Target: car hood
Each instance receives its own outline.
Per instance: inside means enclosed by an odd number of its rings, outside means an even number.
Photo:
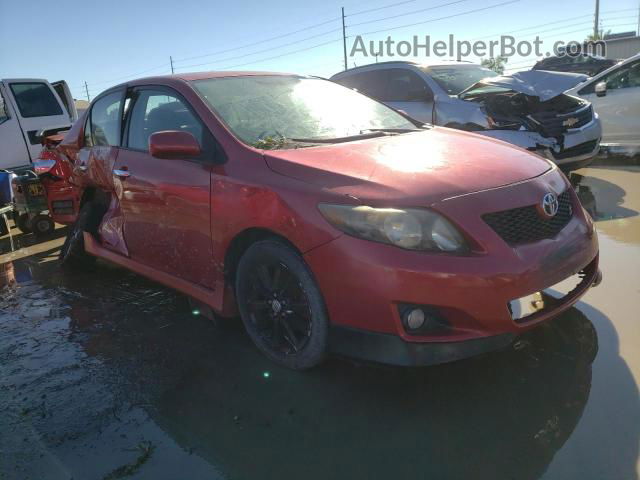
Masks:
[[[480,83],[484,85],[490,85],[508,88],[519,93],[537,97],[542,101],[546,101],[561,94],[588,79],[588,75],[562,72],[553,72],[541,70],[531,70],[508,75],[500,76],[483,79]],[[464,93],[474,89],[477,83],[464,91]]]
[[[277,173],[312,184],[332,193],[346,195],[376,203],[385,204],[392,202],[397,205],[429,205],[451,197],[494,188],[520,182],[540,175],[553,167],[549,162],[531,153],[501,141],[466,132],[438,127],[427,131],[325,146],[265,152],[265,159],[269,167]]]

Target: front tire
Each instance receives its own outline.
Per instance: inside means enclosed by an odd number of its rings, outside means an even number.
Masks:
[[[84,246],[84,232],[90,230],[93,211],[92,204],[87,202],[81,208],[75,223],[71,226],[59,255],[60,264],[63,268],[86,269],[94,265],[96,258],[86,253]]]
[[[260,241],[250,246],[240,260],[236,274],[236,296],[242,320],[249,335],[257,347],[269,358],[279,364],[292,369],[301,370],[316,366],[323,361],[327,350],[329,322],[322,296],[312,274],[301,256],[291,247],[275,239]]]
[[[30,223],[30,229],[37,237],[41,238],[53,233],[55,229],[55,225],[52,219],[47,215],[39,214],[32,219]]]
[[[15,221],[16,225],[20,231],[24,234],[28,234],[32,233],[32,231],[29,226],[30,222],[29,215],[25,213],[26,214],[22,214],[18,215]]]

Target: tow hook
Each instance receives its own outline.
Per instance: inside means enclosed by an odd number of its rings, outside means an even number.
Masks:
[[[594,280],[592,284],[592,287],[597,287],[602,282],[603,274],[602,276],[602,272],[599,268],[598,270]]]

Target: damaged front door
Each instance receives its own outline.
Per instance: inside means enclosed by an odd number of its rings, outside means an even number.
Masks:
[[[146,87],[135,90],[132,95],[133,101],[127,121],[127,133],[123,148],[113,169],[114,180],[124,219],[124,236],[131,258],[150,267],[209,288],[213,287],[212,260],[212,248],[210,232],[210,165],[201,158],[155,158],[149,152],[149,138],[153,133],[161,131],[181,131],[191,133],[202,147],[206,128],[181,96],[172,90],[162,87]]]

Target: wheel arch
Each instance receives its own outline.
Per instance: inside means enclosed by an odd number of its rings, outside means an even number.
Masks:
[[[90,227],[88,231],[93,234],[97,233],[98,228],[110,205],[110,193],[95,187],[88,187],[83,190],[80,200],[79,210],[83,208],[86,204],[90,202],[92,203],[91,210],[91,219],[89,225]]]
[[[238,233],[230,242],[225,252],[224,261],[224,275],[226,283],[233,288],[238,264],[242,256],[250,246],[259,241],[270,239],[277,240],[289,246],[302,256],[302,253],[298,247],[283,235],[267,228],[259,227],[250,227]]]

